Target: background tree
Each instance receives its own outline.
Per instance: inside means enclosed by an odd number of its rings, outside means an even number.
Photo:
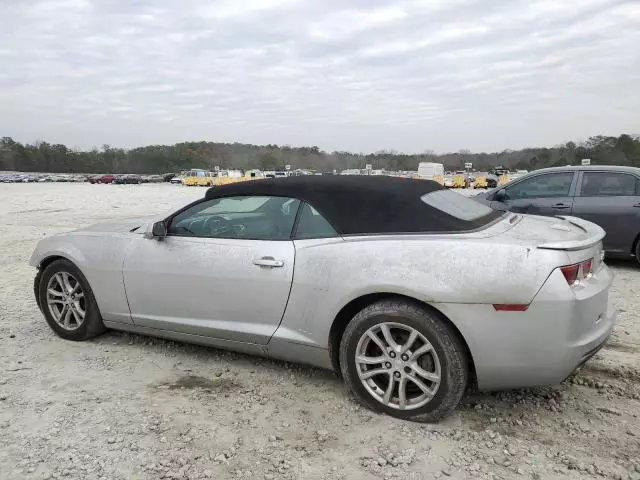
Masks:
[[[9,137],[0,137],[0,170],[40,172],[124,173],[156,173],[177,172],[191,168],[211,169],[215,167],[241,169],[260,168],[264,170],[282,169],[288,163],[294,168],[306,168],[318,171],[328,171],[358,168],[363,170],[367,164],[387,170],[416,170],[419,162],[429,161],[443,163],[448,170],[458,170],[464,168],[465,163],[471,162],[476,170],[482,171],[500,165],[508,168],[533,169],[555,166],[580,164],[582,159],[590,158],[593,164],[640,166],[640,135],[623,134],[617,137],[605,136],[594,136],[581,143],[569,142],[549,148],[529,148],[496,152],[471,152],[467,150],[440,154],[428,151],[417,154],[405,154],[390,149],[367,154],[340,151],[324,152],[318,146],[294,147],[287,145],[251,145],[238,143],[184,142],[171,145],[153,145],[126,150],[108,145],[84,151],[73,150],[64,145],[41,142],[22,144]]]

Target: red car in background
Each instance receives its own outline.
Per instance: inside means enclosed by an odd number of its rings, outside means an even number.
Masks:
[[[106,175],[98,175],[94,176],[89,179],[90,183],[94,184],[98,183],[107,184],[113,183],[115,179],[115,175],[108,174]]]

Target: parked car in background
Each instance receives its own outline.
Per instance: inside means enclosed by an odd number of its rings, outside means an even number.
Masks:
[[[115,175],[110,174],[106,174],[104,175],[99,175],[93,178],[93,182],[91,183],[102,184],[108,184],[113,183],[116,177]]]
[[[182,175],[176,175],[178,176],[174,176],[170,179],[170,183],[173,184],[183,184],[184,178]]]
[[[8,175],[4,175],[0,176],[0,182],[5,183],[12,183],[16,182],[18,177],[16,175],[12,174],[6,174]]]
[[[114,183],[117,184],[138,184],[142,183],[142,179],[140,175],[132,174],[123,174],[125,175],[120,175],[115,178]]]
[[[164,182],[164,180],[163,176],[159,175],[144,175],[142,176],[141,177],[141,182],[144,183],[160,183]]]
[[[113,222],[40,239],[29,263],[38,269],[34,281],[35,298],[50,327],[63,339],[86,340],[109,328],[193,342],[329,368],[340,372],[350,390],[366,406],[402,419],[433,422],[455,410],[470,382],[487,391],[559,383],[602,347],[612,331],[614,312],[607,304],[612,275],[601,258],[603,230],[591,222],[571,217],[564,220],[497,211],[445,188],[432,181],[381,176],[327,175],[237,182],[208,189],[204,197],[167,216]],[[486,259],[491,257],[491,281],[487,281]],[[464,267],[452,269],[451,258]]]
[[[514,212],[551,216],[569,215],[585,219],[602,227],[606,233],[603,243],[606,253],[611,256],[630,258],[634,257],[640,263],[640,179],[640,168],[617,166],[577,166],[542,169],[528,173],[500,187],[473,197],[495,209],[508,210]]]

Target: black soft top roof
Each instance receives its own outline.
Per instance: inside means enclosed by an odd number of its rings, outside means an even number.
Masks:
[[[276,196],[297,198],[308,203],[326,218],[341,235],[434,232],[456,232],[472,230],[483,226],[500,216],[502,212],[495,212],[476,220],[466,221],[450,215],[423,202],[420,197],[424,194],[443,189],[441,185],[433,181],[384,176],[371,176],[312,175],[244,181],[209,188],[204,198],[209,199],[233,196]]]

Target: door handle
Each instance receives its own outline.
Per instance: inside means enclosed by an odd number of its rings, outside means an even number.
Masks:
[[[640,203],[636,203],[638,204],[634,204],[633,207],[640,208]]]
[[[252,263],[257,266],[264,267],[272,268],[283,267],[285,262],[281,260],[275,260],[273,257],[267,256],[259,258],[254,259]]]
[[[571,206],[560,203],[558,204],[556,204],[552,205],[552,208],[557,209],[567,209]]]

